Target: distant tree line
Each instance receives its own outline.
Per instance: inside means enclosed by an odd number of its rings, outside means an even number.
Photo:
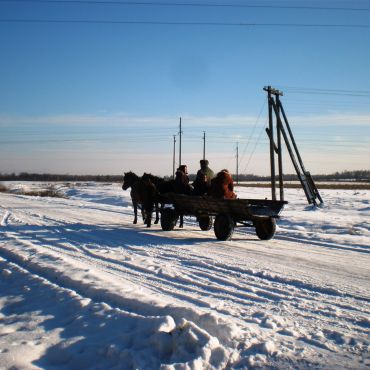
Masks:
[[[64,182],[68,181],[77,182],[81,181],[86,182],[90,181],[103,182],[122,182],[124,176],[120,175],[81,175],[59,174],[42,174],[22,172],[18,174],[13,173],[11,174],[0,174],[0,181],[35,181]],[[332,174],[320,175],[313,175],[314,181],[359,181],[370,182],[370,170],[358,170],[354,171],[350,171],[336,172]],[[250,174],[239,174],[239,181],[269,181],[271,176],[261,176]],[[296,181],[298,179],[296,174],[287,174],[283,176],[285,181]],[[192,182],[195,178],[195,173],[188,176]],[[170,176],[165,176],[165,179],[170,179]],[[236,180],[236,174],[232,175]]]
[[[42,174],[22,172],[18,174],[13,173],[11,174],[0,174],[0,181],[41,181],[60,182],[71,181],[76,182],[81,181],[86,182],[90,181],[107,182],[118,182],[122,181],[123,177],[122,175],[81,175],[59,174]]]
[[[340,172],[336,172],[332,174],[328,175],[316,175],[314,176],[315,180],[320,181],[332,181],[330,180],[337,181],[363,181],[370,182],[370,171],[368,170],[361,170],[351,171],[345,170],[347,171]]]

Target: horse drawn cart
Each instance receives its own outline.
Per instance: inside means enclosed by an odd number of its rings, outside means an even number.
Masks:
[[[261,240],[269,240],[274,236],[276,228],[276,220],[287,201],[252,199],[217,199],[207,196],[195,196],[171,193],[168,193],[160,196],[160,202],[164,205],[161,210],[161,226],[164,231],[168,231],[173,230],[180,215],[188,215],[197,217],[201,230],[211,230],[214,218],[214,231],[215,235],[218,240],[230,240],[234,231],[234,227],[254,227],[257,235]]]
[[[271,239],[274,235],[276,230],[276,221],[286,202],[284,198],[282,143],[284,141],[291,160],[309,204],[316,206],[323,203],[322,199],[310,173],[305,168],[280,99],[283,93],[269,86],[264,88],[268,95],[268,118],[269,123],[266,132],[269,139],[270,154],[271,184],[271,200],[263,199],[222,199],[209,196],[201,196],[178,194],[170,192],[160,191],[155,203],[161,203],[161,228],[166,231],[173,230],[180,216],[180,228],[182,224],[182,215],[195,216],[202,230],[210,230],[214,223],[214,231],[218,240],[230,240],[236,226],[254,227],[259,238],[263,240]],[[138,177],[131,173],[125,173],[123,188],[125,190],[133,184],[139,184]],[[131,194],[134,204],[135,216],[134,223],[137,223],[137,207],[138,201],[134,199],[132,189]],[[277,200],[276,188],[277,182],[280,190],[280,200]],[[153,208],[151,203],[147,210],[150,216]],[[147,226],[150,226],[151,216],[146,218]],[[141,200],[143,208],[148,202]],[[274,169],[277,155],[277,171]],[[158,222],[158,212],[156,222]]]

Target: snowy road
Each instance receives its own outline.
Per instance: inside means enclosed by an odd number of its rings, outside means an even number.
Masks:
[[[133,214],[128,193],[120,190],[119,184],[107,185],[89,183],[69,188],[61,186],[70,199],[30,197],[13,194],[0,194],[0,289],[0,368],[118,368],[223,368],[366,368],[370,366],[370,191],[324,191],[325,207],[316,210],[306,206],[301,191],[293,189],[287,192],[288,206],[284,212],[274,240],[260,242],[252,230],[239,229],[230,242],[217,242],[212,231],[201,232],[194,219],[188,218],[184,229],[165,233],[155,224],[150,230],[139,224],[132,225]],[[265,198],[264,189],[241,189],[237,192],[239,197]],[[26,356],[19,356],[19,347]]]

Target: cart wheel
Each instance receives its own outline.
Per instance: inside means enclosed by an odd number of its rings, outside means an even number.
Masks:
[[[206,231],[210,230],[212,228],[213,224],[213,219],[211,216],[205,215],[207,216],[202,216],[198,217],[199,226],[201,230]]]
[[[269,219],[257,221],[255,223],[255,227],[257,236],[262,240],[267,240],[271,239],[274,235],[276,230],[276,220],[273,218],[269,218]]]
[[[232,236],[234,230],[235,224],[234,220],[227,214],[220,214],[216,216],[214,226],[214,231],[215,235],[218,240],[224,240],[222,241],[230,240]]]
[[[169,231],[173,230],[177,222],[178,218],[178,216],[175,210],[170,208],[166,208],[162,210],[161,215],[160,223],[163,231]]]

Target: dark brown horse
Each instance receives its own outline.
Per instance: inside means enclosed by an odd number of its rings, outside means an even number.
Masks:
[[[142,179],[150,179],[151,182],[155,185],[156,189],[158,195],[174,192],[176,192],[175,183],[174,179],[170,180],[165,180],[165,179],[148,173],[144,173]],[[163,204],[159,205],[158,198],[158,196],[155,202],[156,217],[156,220],[158,220],[159,209],[163,207]],[[182,228],[183,226],[183,216],[181,213],[179,216],[180,220],[179,227]]]
[[[151,226],[152,214],[156,198],[156,188],[152,181],[147,177],[141,178],[131,171],[124,174],[124,181],[122,187],[123,190],[126,190],[131,187],[131,191],[130,193],[134,209],[134,219],[133,223],[136,224],[137,222],[137,208],[141,209],[142,214],[144,223],[149,227]],[[158,223],[159,219],[158,212],[157,210],[155,223]]]
[[[147,176],[148,177],[149,177],[156,187],[158,196],[159,195],[169,193],[190,194],[190,190],[191,190],[190,186],[186,184],[182,187],[179,188],[176,183],[176,180],[172,179],[173,180],[166,180],[162,178],[149,174],[144,173],[143,178]],[[183,214],[179,214],[179,227],[182,228],[183,226]],[[156,209],[160,208],[159,207],[158,201],[156,204]],[[159,206],[162,208],[163,206],[164,205]]]

